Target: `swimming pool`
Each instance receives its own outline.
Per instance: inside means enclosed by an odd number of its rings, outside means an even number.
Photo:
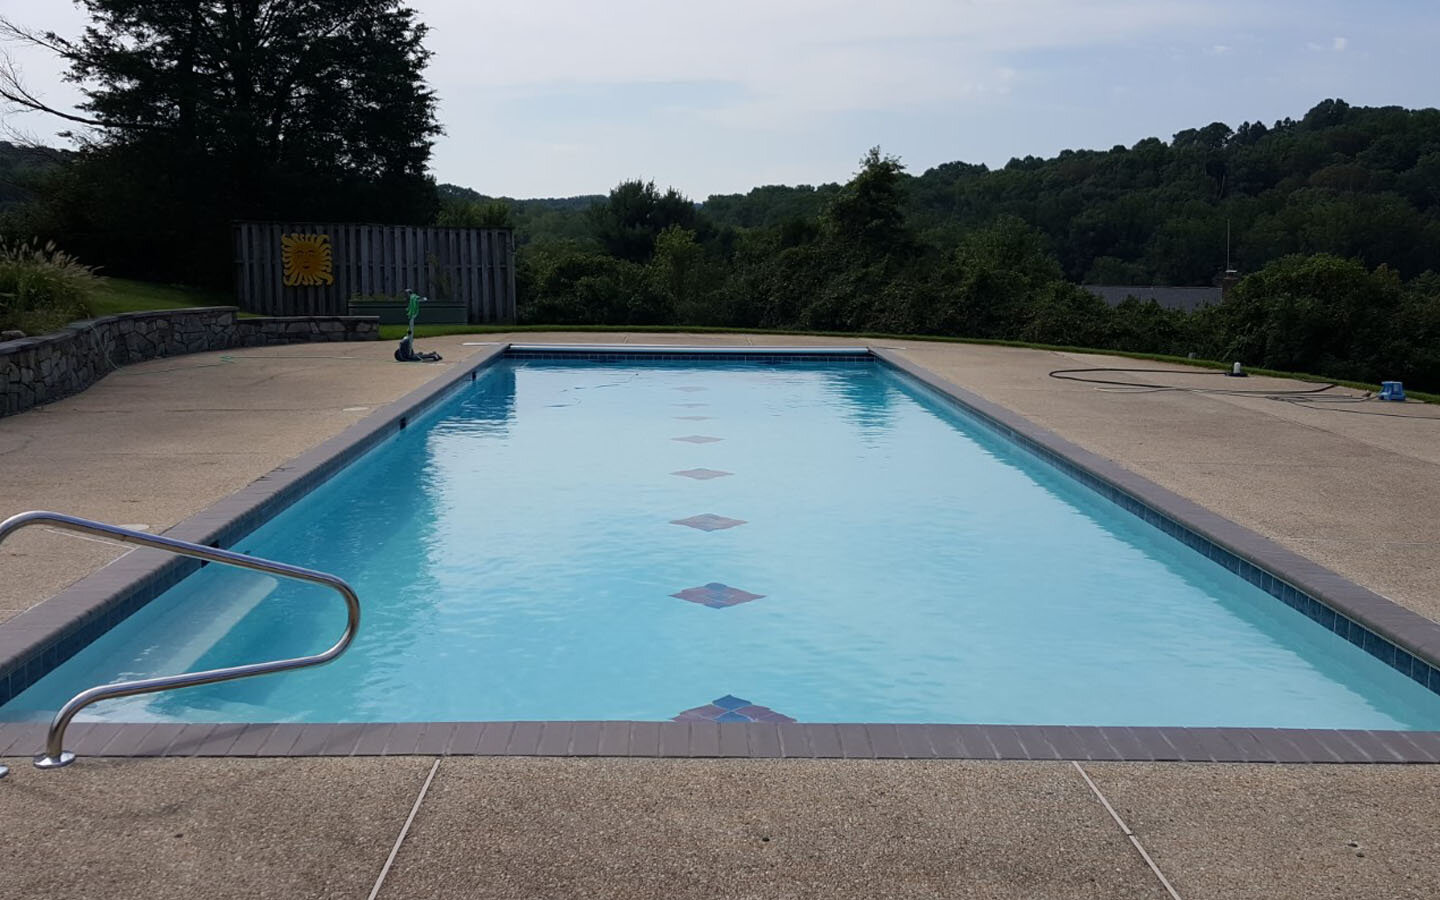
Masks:
[[[233,548],[336,573],[356,586],[366,606],[360,638],[330,667],[99,704],[86,715],[113,721],[298,721],[640,720],[957,722],[1423,729],[1440,727],[1440,697],[1076,481],[907,377],[868,359],[582,359],[521,356],[506,358]],[[312,652],[329,644],[341,615],[332,595],[210,566],[156,599],[1,708],[2,718],[45,718],[73,693],[95,683]]]

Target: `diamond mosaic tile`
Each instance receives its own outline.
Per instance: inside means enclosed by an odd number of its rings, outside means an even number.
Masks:
[[[712,608],[724,608],[761,599],[766,595],[755,594],[717,582],[713,582],[702,586],[685,589],[669,596]]]
[[[686,710],[674,717],[673,721],[682,722],[693,721],[794,723],[795,719],[776,712],[769,708],[753,704],[749,701],[729,695],[713,700],[710,704]]]
[[[699,480],[707,480],[732,475],[733,473],[723,471],[704,468],[696,468],[696,469],[677,471],[670,474]]]
[[[726,529],[746,524],[746,520],[740,520],[707,513],[679,520],[672,520],[671,524],[681,525],[708,532]]]
[[[717,442],[724,440],[718,437],[701,435],[691,435],[672,438],[674,440],[699,444]]]

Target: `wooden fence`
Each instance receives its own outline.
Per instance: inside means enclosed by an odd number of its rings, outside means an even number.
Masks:
[[[235,291],[238,304],[247,311],[271,315],[344,315],[352,296],[400,296],[409,288],[431,299],[464,302],[470,323],[513,323],[516,312],[513,233],[507,229],[439,228],[353,224],[277,223],[240,222],[235,225]]]

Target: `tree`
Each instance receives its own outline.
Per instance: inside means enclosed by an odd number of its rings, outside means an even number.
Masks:
[[[915,241],[905,224],[904,195],[900,183],[905,170],[898,157],[882,155],[879,147],[873,147],[861,160],[861,170],[844,186],[825,212],[823,222],[834,239],[871,259],[892,254],[909,255],[915,248]]]
[[[1322,373],[1341,378],[1369,379],[1404,360],[1406,354],[1398,339],[1406,327],[1403,321],[1405,291],[1396,273],[1384,266],[1370,272],[1361,262],[1324,254],[1312,256],[1286,256],[1245,278],[1220,305],[1205,312],[1218,326],[1219,347],[1211,348],[1213,358],[1242,360],[1253,365],[1283,370]]]
[[[482,201],[449,198],[441,201],[435,224],[442,227],[485,228],[515,228],[514,218],[509,204],[499,200]]]
[[[68,227],[87,238],[91,256],[118,268],[157,270],[149,274],[222,276],[229,268],[228,222],[233,219],[365,219],[425,223],[435,215],[435,189],[424,172],[436,134],[435,97],[423,82],[425,27],[400,0],[77,0],[93,20],[81,37],[72,39],[3,21],[0,31],[50,50],[68,65],[68,78],[80,86],[85,99],[74,114],[51,108],[24,87],[13,67],[0,71],[0,96],[19,108],[54,114],[88,129],[78,135],[82,149],[68,191],[60,190],[54,202],[69,204]]]
[[[684,322],[696,322],[705,314],[699,298],[714,285],[708,278],[704,249],[697,243],[694,231],[671,225],[658,235],[653,256],[648,267],[653,288],[656,294],[663,297],[674,318]]]
[[[654,252],[656,239],[662,231],[672,226],[694,230],[697,224],[697,215],[694,203],[672,188],[661,194],[652,181],[624,181],[609,193],[607,199],[592,206],[589,213],[594,234],[606,251],[616,258],[639,263],[647,262]]]

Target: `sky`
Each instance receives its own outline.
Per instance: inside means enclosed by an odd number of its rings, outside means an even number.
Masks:
[[[435,53],[426,75],[439,97],[444,134],[434,144],[434,177],[493,195],[542,198],[605,192],[623,179],[642,177],[699,199],[768,184],[815,184],[848,179],[866,150],[878,144],[916,173],[953,159],[999,167],[1014,156],[1050,156],[1065,148],[1107,148],[1211,123],[1298,118],[1319,100],[1338,96],[1355,105],[1434,106],[1440,82],[1433,57],[1440,42],[1440,8],[1431,0],[735,0],[721,3],[682,0],[410,0],[431,29],[426,44]],[[86,20],[64,0],[0,0],[0,13],[27,25],[78,35]],[[44,55],[10,47],[31,88],[62,107],[79,96]],[[56,126],[34,115],[8,117],[7,124],[53,144]]]

